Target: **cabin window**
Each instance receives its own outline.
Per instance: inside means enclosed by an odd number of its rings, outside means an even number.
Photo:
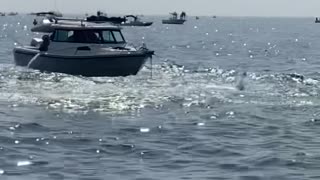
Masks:
[[[115,40],[111,31],[103,31],[102,36],[103,34],[103,39],[105,43],[115,42]]]
[[[101,39],[99,31],[85,30],[75,30],[77,31],[69,30],[56,30],[55,35],[53,41],[64,42],[83,43],[101,43]]]
[[[100,30],[56,30],[53,35],[52,41],[61,42],[83,43],[95,43],[99,44],[104,43],[121,43],[125,42],[123,37],[120,31]]]
[[[56,41],[65,42],[63,41],[68,41],[68,38],[72,36],[73,35],[73,31],[61,30],[59,30],[55,32],[53,40]]]
[[[113,31],[114,36],[117,42],[124,42],[124,39],[120,31]]]

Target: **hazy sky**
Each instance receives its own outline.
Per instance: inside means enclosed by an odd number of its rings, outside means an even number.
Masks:
[[[172,11],[185,11],[190,15],[200,15],[235,16],[320,16],[320,0],[56,0],[56,8],[63,13],[72,13],[76,14],[85,12],[92,13],[98,10],[101,10],[110,14],[134,14],[157,15],[165,15]],[[29,12],[55,9],[55,0],[1,0],[0,11],[10,12],[8,11]]]

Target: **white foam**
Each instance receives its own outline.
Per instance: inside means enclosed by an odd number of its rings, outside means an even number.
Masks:
[[[205,123],[201,122],[202,123],[197,123],[197,126],[205,126]]]
[[[18,163],[17,161],[17,166],[20,166],[18,167],[23,166],[27,166],[32,165],[32,162],[30,161],[19,161]]]
[[[145,133],[151,132],[150,131],[150,129],[148,128],[140,128],[140,132]]]

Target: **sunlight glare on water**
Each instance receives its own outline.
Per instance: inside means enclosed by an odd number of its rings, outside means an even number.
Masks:
[[[307,18],[270,18],[202,17],[198,20],[189,18],[183,26],[161,25],[161,17],[144,17],[155,22],[150,28],[138,27],[124,27],[122,31],[127,41],[138,46],[145,42],[148,48],[155,50],[151,75],[150,60],[146,63],[137,76],[121,77],[85,77],[54,73],[42,73],[38,71],[14,66],[11,49],[22,44],[29,44],[32,37],[41,37],[42,34],[29,32],[32,26],[33,16],[0,17],[0,19],[0,143],[0,178],[13,179],[154,179],[319,179],[319,112],[320,75],[319,71],[320,27]]]

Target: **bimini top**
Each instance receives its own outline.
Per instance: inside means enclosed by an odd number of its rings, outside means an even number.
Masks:
[[[121,30],[121,27],[115,26],[108,23],[99,24],[85,21],[86,20],[72,19],[58,19],[60,20],[54,19],[44,19],[42,23],[33,27],[31,30],[33,32],[47,33],[51,33],[55,31],[56,29],[63,30]]]

